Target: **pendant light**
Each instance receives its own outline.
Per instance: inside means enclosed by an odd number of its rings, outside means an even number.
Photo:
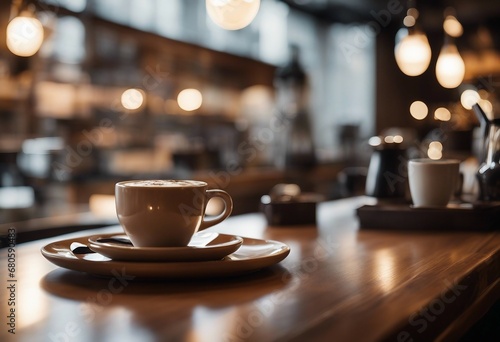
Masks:
[[[18,56],[25,57],[33,56],[40,48],[43,42],[44,36],[44,30],[42,24],[35,16],[34,10],[27,9],[24,10],[17,16],[12,19],[7,26],[6,33],[6,44],[9,51]]]
[[[465,73],[465,64],[456,46],[449,37],[441,49],[436,65],[436,76],[439,84],[445,88],[456,88],[462,83]]]
[[[209,16],[215,24],[227,30],[239,30],[249,25],[253,20],[257,14],[260,6],[260,0],[206,0],[206,9]]]
[[[416,27],[416,21],[418,17],[418,10],[415,8],[410,8],[407,12],[407,16],[405,17],[403,22],[405,27],[401,28],[396,34],[395,57],[398,66],[403,73],[409,76],[416,76],[420,75],[427,70],[431,59],[431,49],[427,38],[424,32],[423,32]]]
[[[443,27],[445,36],[444,44],[438,57],[436,65],[436,77],[440,85],[446,88],[450,88],[450,89],[458,87],[463,81],[465,73],[465,65],[463,60],[458,51],[457,47],[454,42],[454,38],[461,36],[463,32],[462,26],[454,15],[448,14],[452,9],[447,9],[445,12],[445,19],[443,23]]]

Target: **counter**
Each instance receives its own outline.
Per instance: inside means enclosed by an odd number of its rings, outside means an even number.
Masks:
[[[244,276],[198,280],[158,279],[151,281],[121,277],[104,278],[59,268],[43,258],[39,248],[60,239],[75,238],[90,234],[120,231],[118,227],[96,229],[21,244],[15,248],[15,273],[11,279],[5,269],[0,272],[3,288],[15,280],[13,294],[16,304],[14,316],[15,335],[10,334],[5,323],[0,331],[1,341],[27,340],[32,341],[62,340],[81,341],[171,341],[361,341],[392,340],[402,341],[457,340],[481,317],[500,296],[500,236],[498,232],[405,231],[365,230],[360,228],[354,209],[373,201],[365,196],[319,204],[317,225],[280,227],[268,227],[261,213],[251,213],[231,217],[211,230],[261,239],[278,240],[288,245],[291,251],[287,258],[274,266]],[[9,291],[3,291],[0,312],[4,322],[9,314]],[[6,260],[7,251],[2,249],[2,260]],[[128,274],[126,266],[118,271]]]

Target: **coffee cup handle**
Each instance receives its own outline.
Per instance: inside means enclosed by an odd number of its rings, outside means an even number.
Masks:
[[[227,218],[231,214],[233,207],[233,202],[231,196],[226,192],[222,190],[218,189],[210,189],[206,190],[207,202],[212,198],[218,197],[222,199],[225,205],[223,212],[217,216],[208,220],[205,220],[205,217],[203,217],[199,230],[202,230],[215,225],[221,222]]]

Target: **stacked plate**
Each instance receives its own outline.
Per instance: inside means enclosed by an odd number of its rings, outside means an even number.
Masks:
[[[195,234],[187,247],[134,247],[126,235],[122,234],[108,234],[85,236],[80,238],[57,241],[44,246],[41,251],[44,257],[56,265],[69,269],[104,276],[115,276],[124,274],[130,277],[147,278],[209,278],[240,275],[258,270],[279,263],[289,254],[290,248],[285,244],[277,241],[248,238],[208,231],[203,231]]]

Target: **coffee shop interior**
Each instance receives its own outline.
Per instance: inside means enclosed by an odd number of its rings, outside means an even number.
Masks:
[[[460,160],[460,184],[452,189],[456,205],[475,203],[499,204],[500,198],[500,2],[491,0],[1,0],[0,11],[0,247],[13,246],[11,232],[15,227],[17,247],[33,265],[45,262],[35,273],[21,273],[41,280],[28,284],[42,303],[53,303],[55,310],[39,309],[38,324],[19,323],[25,334],[49,333],[87,297],[83,284],[96,291],[103,286],[99,281],[53,270],[40,254],[41,247],[62,235],[118,225],[114,185],[125,180],[198,180],[230,194],[234,206],[228,224],[241,223],[239,234],[266,215],[259,238],[279,239],[291,245],[278,252],[280,259],[290,255],[281,272],[293,280],[292,266],[310,255],[316,273],[306,269],[293,282],[275,282],[265,274],[230,282],[234,287],[224,299],[217,291],[226,283],[209,284],[203,293],[192,283],[181,289],[169,284],[133,285],[123,297],[113,292],[113,304],[96,313],[101,317],[120,305],[133,314],[128,328],[114,320],[113,327],[139,338],[145,330],[157,340],[182,336],[188,340],[217,340],[189,334],[198,317],[205,328],[232,329],[221,308],[245,309],[272,291],[297,291],[273,305],[269,315],[278,317],[252,326],[251,340],[324,340],[333,330],[340,340],[374,340],[405,335],[405,329],[421,337],[462,336],[498,299],[498,234],[469,232],[458,235],[411,233],[360,232],[355,214],[345,214],[359,202],[403,205],[411,220],[394,213],[394,220],[365,212],[365,224],[427,226],[432,216],[414,215],[408,181],[408,160]],[[450,299],[450,287],[457,298],[439,318],[439,324],[415,333],[411,314],[425,305],[434,310],[438,292]],[[441,226],[479,225],[498,230],[498,210],[472,213],[474,221],[441,219]],[[277,218],[265,211],[266,204],[314,202],[312,217],[293,208]],[[41,252],[57,266],[64,257],[77,272],[81,258],[57,245]],[[181,325],[165,327],[144,303],[146,289],[152,288],[149,305]],[[213,198],[206,207],[207,216],[229,213],[227,205]],[[97,321],[84,322],[88,334],[104,332]],[[166,276],[159,270],[137,268],[138,274]],[[182,290],[201,296],[202,304],[187,299]],[[498,338],[498,303],[492,320]],[[213,261],[215,273],[229,263]],[[166,309],[170,304],[184,314],[177,316]],[[298,227],[272,231],[273,224]],[[316,221],[316,203],[320,208],[317,226],[304,230]],[[472,303],[481,302],[481,309],[465,310]],[[321,248],[331,236],[333,249]],[[336,284],[337,295],[325,284]],[[210,272],[194,265],[196,272]],[[183,271],[173,268],[174,278]],[[467,288],[465,297],[456,293]]]
[[[500,56],[498,39],[500,8],[496,1],[386,1],[264,0],[252,21],[237,29],[217,24],[207,14],[204,1],[66,0],[29,1],[17,0],[0,3],[0,154],[0,203],[3,223],[90,210],[113,219],[112,196],[115,182],[125,179],[197,178],[231,191],[235,201],[234,214],[257,211],[260,197],[279,183],[292,183],[330,199],[381,191],[365,185],[371,158],[392,159],[383,151],[398,149],[400,154],[435,158],[452,156],[468,162],[472,171],[480,161],[480,121],[470,107],[477,95],[488,114],[494,112]],[[30,18],[29,29],[16,28],[12,18]],[[473,171],[463,184],[473,195],[476,190]]]

